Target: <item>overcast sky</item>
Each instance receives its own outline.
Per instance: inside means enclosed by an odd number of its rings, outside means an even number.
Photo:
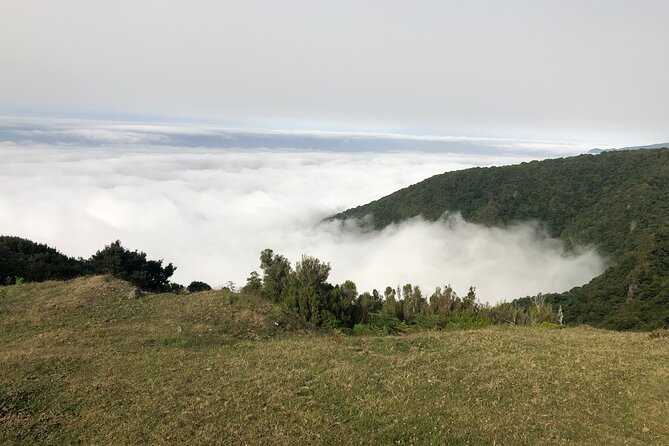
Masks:
[[[667,99],[669,94],[669,1],[626,1],[360,1],[192,1],[2,0],[0,6],[0,113],[167,118],[184,121],[203,120],[242,127],[393,132],[567,140],[617,145],[643,144],[668,141]]]

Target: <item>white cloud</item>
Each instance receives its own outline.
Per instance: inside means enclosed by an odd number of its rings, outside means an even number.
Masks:
[[[582,249],[576,254],[567,254],[561,241],[549,237],[536,222],[530,222],[503,229],[486,227],[464,221],[460,214],[445,215],[440,221],[428,222],[419,217],[397,225],[392,225],[379,232],[354,231],[345,224],[335,223],[326,228],[318,228],[314,235],[314,251],[326,258],[330,258],[343,276],[360,277],[357,282],[363,290],[380,286],[377,278],[385,278],[385,285],[395,286],[409,282],[422,285],[430,294],[434,287],[451,284],[457,292],[465,292],[469,286],[476,286],[480,298],[492,302],[543,292],[559,292],[585,283],[603,271],[604,261],[594,249]]]
[[[521,157],[489,157],[427,153],[347,153],[283,150],[240,150],[151,146],[129,147],[122,137],[115,140],[121,145],[97,146],[2,143],[0,149],[3,166],[0,177],[0,233],[17,235],[53,245],[69,255],[86,257],[118,237],[128,248],[146,251],[151,258],[162,258],[178,266],[175,281],[203,280],[217,286],[229,280],[242,283],[249,272],[258,268],[258,253],[267,246],[295,261],[304,252],[332,262],[332,282],[353,279],[361,289],[381,288],[411,281],[429,291],[435,286],[451,283],[459,293],[471,285],[478,287],[480,297],[492,301],[544,291],[562,291],[586,282],[602,271],[603,263],[593,250],[567,256],[560,242],[546,237],[531,223],[505,230],[480,227],[453,216],[435,223],[417,219],[376,232],[365,231],[353,224],[319,223],[324,217],[353,206],[363,204],[432,175],[446,171],[480,165],[511,163],[530,159]]]

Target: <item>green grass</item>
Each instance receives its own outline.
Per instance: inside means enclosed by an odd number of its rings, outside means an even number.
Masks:
[[[644,333],[622,333],[586,328],[552,329],[497,327],[470,331],[422,332],[404,336],[347,337],[335,333],[285,332],[280,311],[256,297],[217,291],[186,295],[150,295],[128,300],[129,285],[106,276],[0,288],[0,444],[430,444],[669,444],[669,337]]]

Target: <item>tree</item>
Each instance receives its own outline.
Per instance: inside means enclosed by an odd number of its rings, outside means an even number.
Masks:
[[[387,286],[384,291],[384,300],[382,308],[385,312],[393,316],[397,315],[396,305],[395,291],[391,286]]]
[[[322,310],[329,310],[333,303],[325,301],[326,295],[325,291],[327,278],[331,269],[330,264],[322,262],[318,259],[307,255],[303,255],[300,262],[296,263],[295,271],[292,275],[293,287],[295,302],[297,308],[299,312],[304,318],[306,322],[317,325],[319,322],[319,312]]]
[[[355,310],[354,323],[368,323],[368,316],[371,311],[372,303],[372,295],[368,292],[363,292],[358,298],[356,302]]]
[[[350,304],[354,303],[358,296],[357,287],[355,283],[351,280],[347,280],[340,286],[342,297],[344,300]]]
[[[64,255],[57,250],[46,245],[37,243],[19,237],[9,236],[0,236],[0,284],[13,284],[16,277],[21,277],[30,282],[37,282],[47,280],[67,280],[85,274],[84,263],[81,259],[75,259]]]
[[[456,305],[458,305],[459,299],[450,285],[446,285],[443,290],[439,287],[436,288],[434,293],[430,296],[429,303],[430,312],[433,314],[445,315],[456,311]]]
[[[581,323],[619,329],[651,329],[669,325],[669,260],[669,256],[656,257],[649,251],[663,242],[658,234],[669,216],[669,148],[648,150],[612,151],[593,156],[585,155],[485,169],[477,168],[441,174],[365,205],[359,206],[333,217],[343,219],[373,215],[374,226],[379,229],[420,215],[429,220],[438,220],[448,210],[458,209],[466,221],[492,226],[504,226],[511,221],[539,220],[550,235],[562,239],[568,251],[582,245],[592,245],[612,261],[610,267],[588,283],[560,294],[550,294],[545,301],[557,309],[562,304],[565,323]]]
[[[118,239],[92,256],[87,262],[87,269],[94,274],[109,274],[132,283],[141,289],[156,292],[169,291],[169,279],[177,268],[170,263],[163,268],[161,260],[147,260],[144,252],[126,250]]]
[[[466,296],[462,299],[463,303],[463,308],[467,310],[476,310],[477,308],[476,296],[475,287],[471,286],[470,287]]]
[[[252,271],[247,279],[246,285],[243,288],[244,291],[257,291],[262,289],[263,283],[262,279],[256,271]]]
[[[418,286],[413,286],[410,284],[405,284],[403,288],[404,301],[403,302],[403,309],[404,321],[407,323],[412,323],[417,315],[421,313],[426,305],[425,299],[423,298],[421,290]]]
[[[279,302],[287,286],[291,270],[290,262],[283,256],[277,254],[275,255],[271,249],[264,249],[260,255],[260,266],[263,271],[263,281],[262,291],[263,295],[274,302]]]
[[[168,287],[168,292],[176,294],[180,294],[184,293],[186,288],[182,285],[177,283],[171,282]]]
[[[395,301],[395,291],[392,287],[388,286],[387,286],[384,291],[384,300],[388,303],[394,305]]]

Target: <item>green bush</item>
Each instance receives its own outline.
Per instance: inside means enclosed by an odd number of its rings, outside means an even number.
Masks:
[[[444,328],[449,329],[474,329],[483,328],[492,325],[491,319],[482,314],[476,314],[470,311],[462,311],[464,312],[457,313],[450,317],[449,316],[448,322]]]
[[[162,260],[147,260],[145,252],[131,251],[123,247],[121,241],[117,240],[92,256],[85,264],[88,271],[95,274],[110,274],[121,279],[126,280],[143,290],[155,292],[170,292],[169,279],[177,268],[170,263],[162,267]]]
[[[194,281],[189,284],[187,288],[188,292],[193,293],[208,291],[212,290],[212,287],[208,284],[204,282],[198,281]]]
[[[427,315],[420,313],[415,316],[413,323],[417,326],[424,329],[433,329],[438,327],[438,315]]]
[[[388,311],[382,310],[382,311],[371,313],[369,315],[370,322],[369,325],[376,327],[383,332],[390,334],[395,334],[401,331],[404,324],[393,314],[389,313]]]
[[[353,326],[353,335],[358,336],[366,336],[381,335],[386,333],[383,330],[383,329],[371,324],[360,323]]]

